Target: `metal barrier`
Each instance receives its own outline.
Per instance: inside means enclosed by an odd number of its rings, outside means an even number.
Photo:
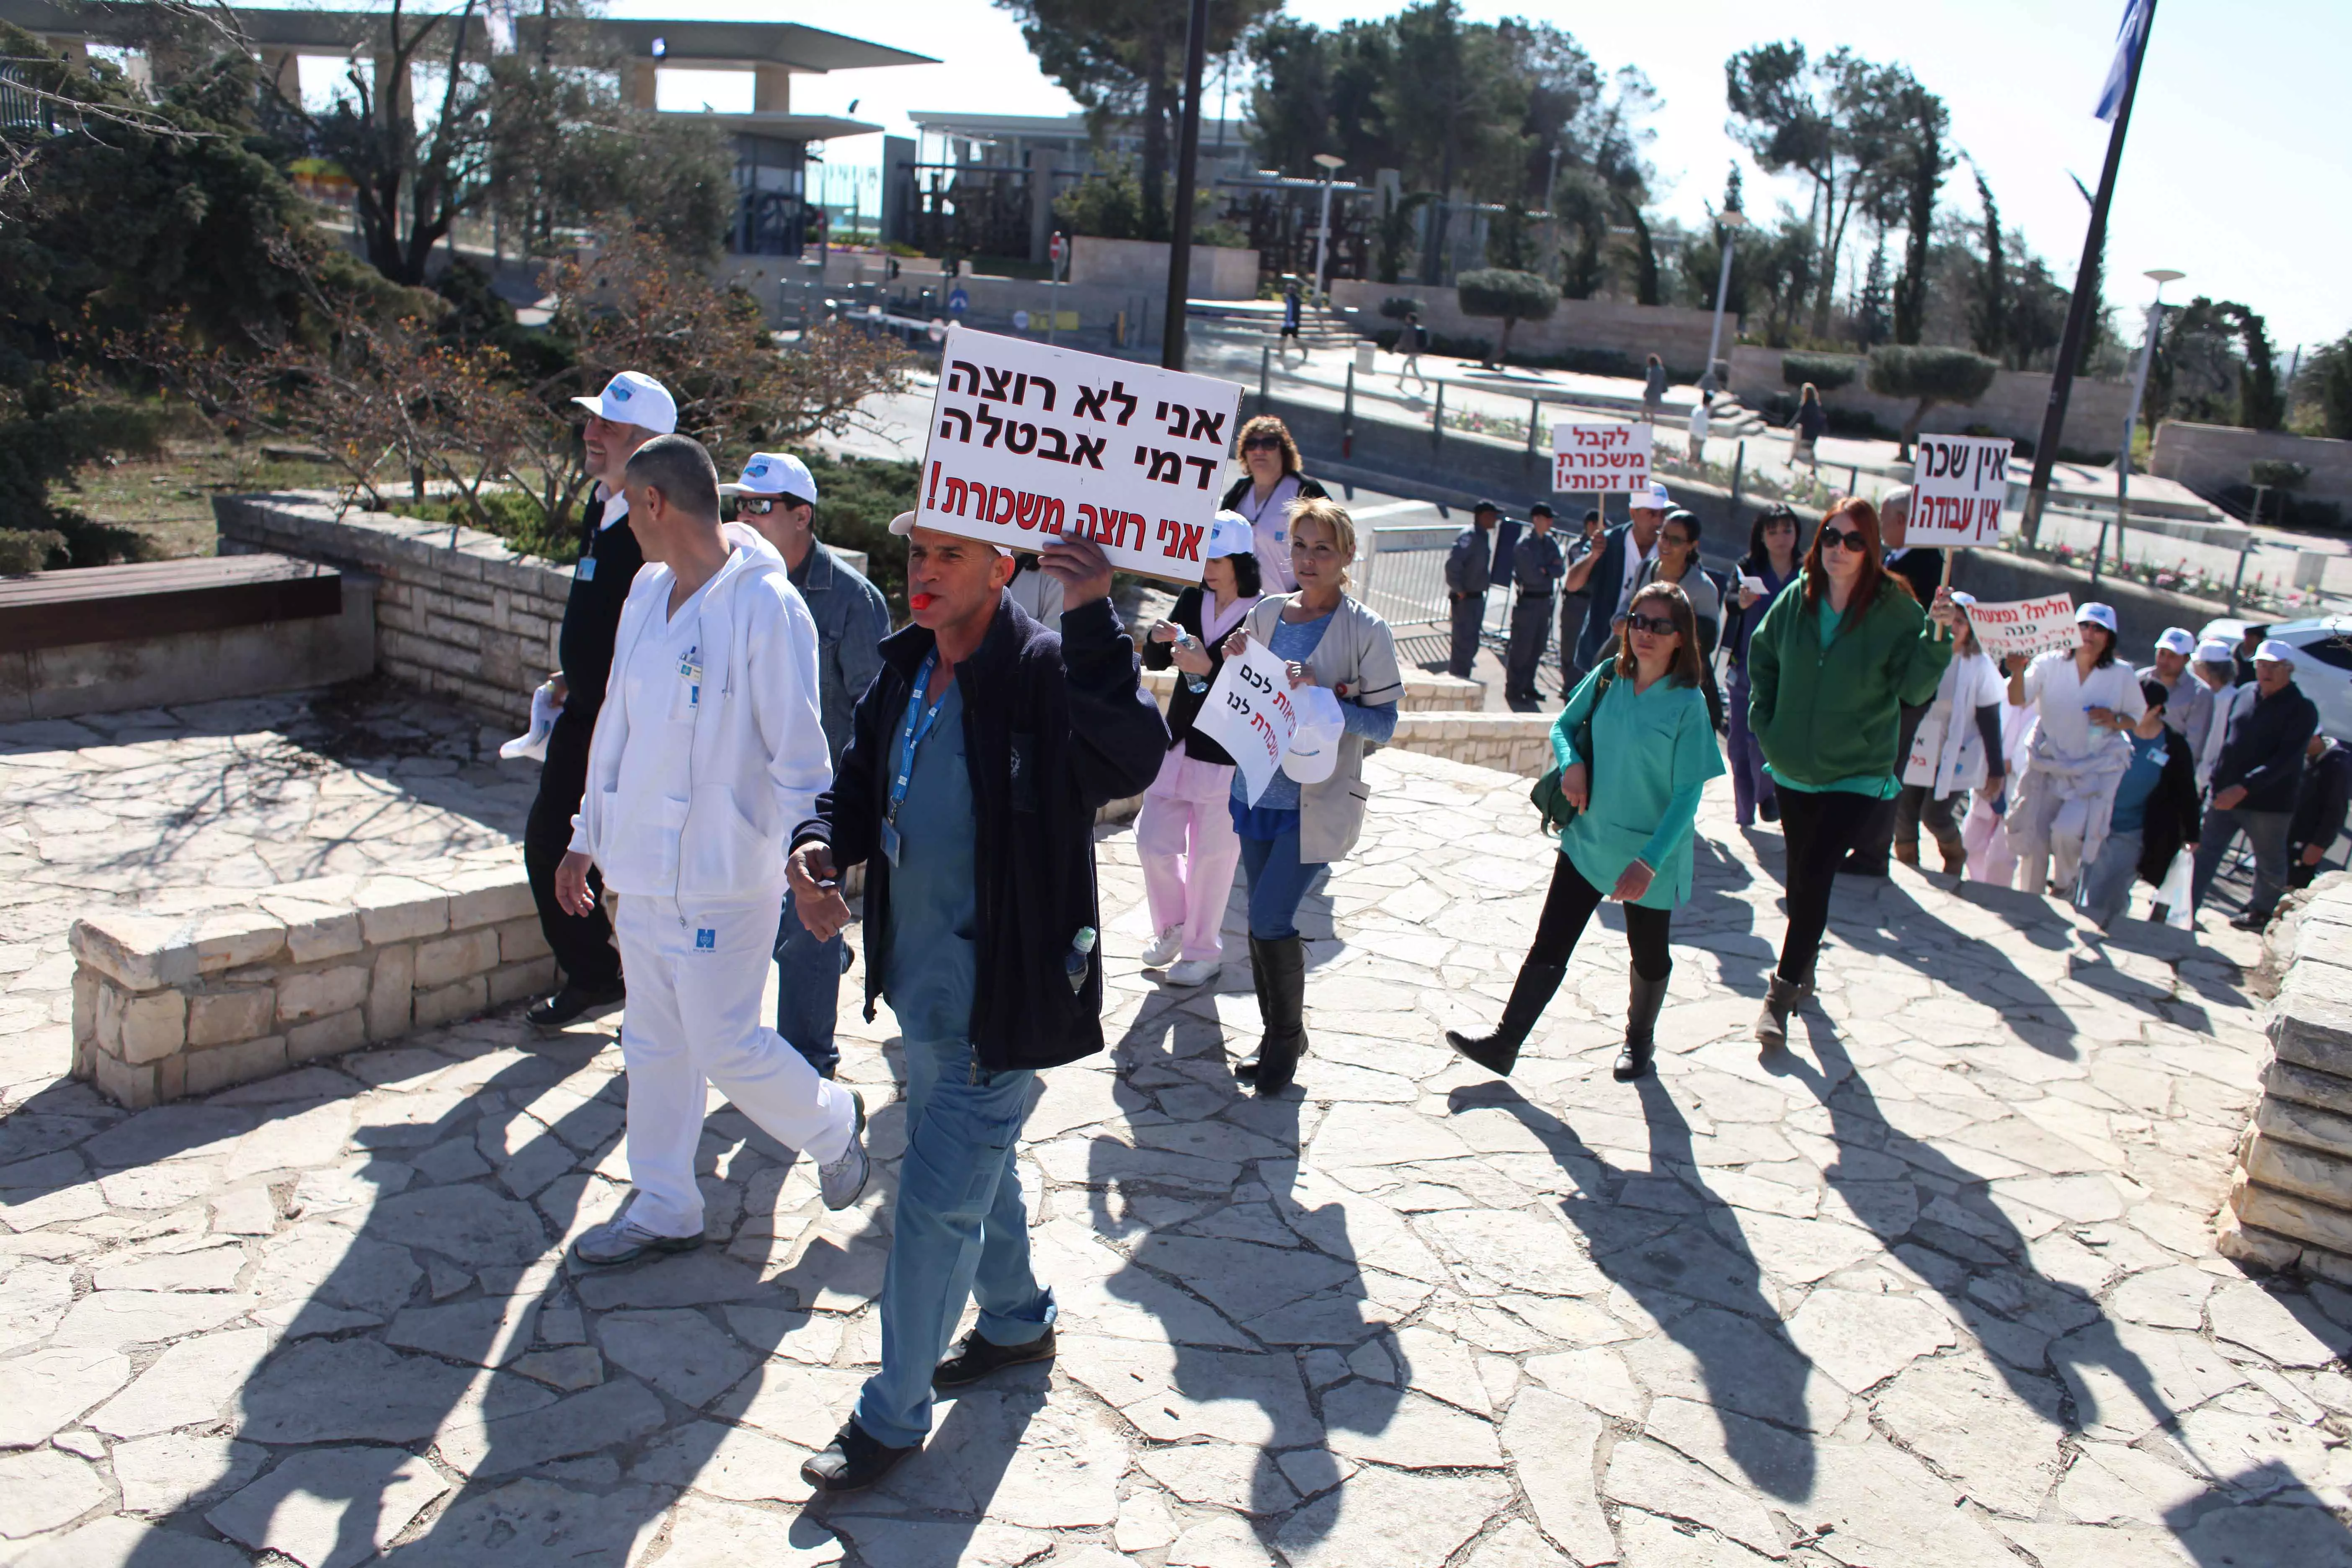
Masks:
[[[1404,526],[1368,530],[1371,550],[1363,568],[1364,580],[1359,597],[1388,623],[1405,663],[1438,663],[1449,656],[1451,640],[1450,598],[1444,579],[1445,560],[1460,529],[1448,527]],[[1481,628],[1481,643],[1501,658],[1507,656],[1513,591],[1498,583],[1488,590]],[[1538,690],[1558,692],[1557,646],[1549,640],[1538,661]]]

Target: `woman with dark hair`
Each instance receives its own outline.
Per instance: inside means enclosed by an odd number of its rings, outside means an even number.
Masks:
[[[1183,589],[1167,619],[1153,627],[1141,645],[1145,668],[1180,671],[1166,711],[1171,742],[1158,776],[1145,795],[1136,823],[1136,838],[1154,937],[1141,955],[1145,968],[1165,968],[1169,984],[1191,987],[1214,979],[1223,960],[1222,928],[1242,849],[1227,805],[1235,769],[1231,755],[1192,727],[1224,658],[1222,644],[1258,602],[1261,582],[1250,526],[1238,513],[1220,511],[1213,523],[1205,552],[1202,585]]]
[[[1825,432],[1828,421],[1826,412],[1814,384],[1805,382],[1801,388],[1795,417],[1796,437],[1792,445],[1791,463],[1805,462],[1818,467],[1816,445],[1820,436]]]
[[[1786,929],[1755,1037],[1768,1052],[1785,1045],[1788,1016],[1811,990],[1815,960],[1826,926],[1836,867],[1873,823],[1878,804],[1895,797],[1901,707],[1928,702],[1952,654],[1948,629],[1957,613],[1946,589],[1926,611],[1883,570],[1875,509],[1851,496],[1834,504],[1817,530],[1798,586],[1775,597],[1748,644],[1749,727],[1760,742],[1780,801],[1786,844]]]
[[[1644,565],[1636,587],[1656,581],[1679,585],[1690,601],[1696,619],[1698,640],[1696,655],[1704,668],[1717,647],[1723,616],[1720,589],[1700,564],[1701,529],[1697,518],[1685,509],[1669,510],[1662,525],[1656,556]]]
[[[1289,515],[1295,501],[1328,499],[1328,491],[1302,473],[1301,453],[1281,418],[1263,414],[1243,424],[1236,441],[1245,473],[1227,489],[1220,507],[1239,513],[1252,528],[1263,585],[1266,592],[1286,594],[1298,587],[1290,559]]]
[[[2196,849],[2202,823],[2194,755],[2186,739],[2166,722],[2165,712],[2172,691],[2152,677],[2140,681],[2145,708],[2142,718],[2126,732],[2132,754],[2109,803],[2106,836],[2097,856],[2085,865],[2075,897],[2076,906],[2105,933],[2126,910],[2135,879],[2160,888],[2179,853]]]
[[[1749,546],[1738,566],[1740,582],[1724,632],[1728,750],[1738,825],[1745,828],[1759,819],[1771,823],[1779,818],[1779,805],[1761,748],[1747,721],[1750,692],[1747,666],[1749,641],[1768,605],[1798,574],[1800,529],[1796,512],[1784,504],[1759,512],[1752,521]]]
[[[2105,837],[2108,805],[2131,758],[2131,746],[2119,736],[2144,717],[2146,703],[2136,671],[2115,659],[2118,623],[2111,606],[2090,602],[2076,609],[2077,647],[2038,654],[2030,663],[2006,659],[2010,702],[2034,710],[2037,719],[2028,770],[2005,818],[2010,838],[2019,858],[2022,890],[2072,897],[2079,867],[2095,859]]]
[[[1705,784],[1725,770],[1704,699],[1696,619],[1689,598],[1675,584],[1654,583],[1637,590],[1630,604],[1616,655],[1581,682],[1556,721],[1551,738],[1563,795],[1578,814],[1562,833],[1544,910],[1499,1026],[1478,1038],[1447,1030],[1446,1041],[1461,1055],[1501,1075],[1511,1071],[1520,1047],[1558,988],[1577,941],[1604,897],[1622,901],[1632,962],[1626,1034],[1612,1076],[1623,1082],[1648,1073],[1654,1047],[1654,1025],[1667,990],[1671,911],[1689,897],[1693,878],[1695,816]]]

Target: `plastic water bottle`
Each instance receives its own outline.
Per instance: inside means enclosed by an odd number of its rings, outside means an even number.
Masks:
[[[1186,672],[1185,678],[1188,689],[1196,694],[1205,693],[1209,689],[1210,682],[1205,675]],[[1179,647],[1196,646],[1198,641],[1189,633],[1180,633]]]
[[[1082,992],[1087,983],[1090,965],[1089,956],[1097,941],[1097,933],[1093,927],[1081,927],[1075,935],[1065,961],[1066,973],[1074,994]]]

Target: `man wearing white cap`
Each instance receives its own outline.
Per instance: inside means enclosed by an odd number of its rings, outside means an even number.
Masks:
[[[2289,834],[2307,746],[2319,723],[2316,707],[2294,681],[2297,649],[2276,639],[2263,641],[2255,651],[2254,699],[2237,704],[2211,777],[2211,794],[2199,843],[2191,889],[2191,913],[2200,907],[2236,835],[2243,833],[2257,859],[2254,884],[2244,912],[2231,923],[2240,930],[2259,931],[2265,926],[2287,887]]]
[[[1584,625],[1576,644],[1576,664],[1579,670],[1593,668],[1603,647],[1616,634],[1645,566],[1656,560],[1658,541],[1672,500],[1664,484],[1654,480],[1631,497],[1628,522],[1608,530],[1598,546],[1567,567],[1562,581],[1563,591],[1571,594],[1591,590]]]
[[[817,630],[819,704],[830,763],[836,767],[850,733],[853,708],[880,667],[879,642],[891,629],[887,607],[878,588],[813,535],[817,487],[804,461],[792,454],[755,453],[747,460],[739,481],[719,486],[721,494],[735,497],[738,517],[779,551],[786,564],[790,582],[807,606]],[[778,1029],[824,1077],[831,1077],[839,1059],[835,1037],[840,979],[847,966],[847,945],[839,935],[821,942],[801,924],[792,899],[784,899],[774,951],[779,970]]]
[[[2193,762],[2202,768],[2205,736],[2211,723],[2213,697],[2203,683],[2189,674],[2189,664],[2197,650],[2196,639],[2185,628],[2168,627],[2156,641],[2152,664],[2137,672],[2143,680],[2153,679],[2167,688],[2168,697],[2164,710],[2165,723],[2188,742]]]
[[[2117,621],[2112,607],[2093,602],[2076,609],[2078,641],[2076,649],[2046,651],[2022,666],[2009,658],[2009,701],[2018,707],[2032,706],[2039,715],[2029,769],[2005,821],[2021,865],[2023,890],[2072,897],[2079,866],[2095,859],[2108,830],[2108,813],[2117,783],[2132,760],[2131,747],[2118,737],[2144,718],[2147,707],[2136,673],[2115,659]]]
[[[2235,650],[2225,639],[2210,638],[2197,644],[2190,669],[2209,702],[2202,734],[2189,737],[2197,747],[2196,774],[2200,792],[2207,788],[2239,705],[2253,700],[2254,686],[2238,683]]]
[[[555,894],[555,875],[572,837],[572,819],[582,805],[591,740],[605,693],[621,612],[645,556],[629,521],[625,477],[627,461],[645,443],[676,430],[676,402],[662,384],[639,372],[621,372],[596,396],[573,399],[588,415],[583,433],[584,468],[595,484],[583,518],[581,546],[558,638],[559,669],[549,682],[560,710],[546,743],[539,789],[525,826],[526,869],[544,934],[563,975],[559,990],[529,1008],[527,1019],[540,1028],[555,1029],[618,1003],[624,994],[621,963],[600,898],[580,913],[565,909]],[[601,882],[592,875],[591,890],[601,891]]]

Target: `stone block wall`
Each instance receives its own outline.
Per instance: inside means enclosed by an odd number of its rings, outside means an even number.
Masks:
[[[1649,353],[1657,353],[1668,366],[1695,374],[1704,367],[1714,321],[1712,310],[1649,306],[1611,300],[1563,299],[1546,321],[1519,322],[1510,334],[1513,352],[1530,356],[1562,353],[1573,350],[1605,350],[1623,353],[1638,364]],[[1379,316],[1379,306],[1389,298],[1405,295],[1422,302],[1422,324],[1433,334],[1453,338],[1500,340],[1501,321],[1463,314],[1454,288],[1334,279],[1328,284],[1334,304],[1359,311],[1358,327],[1366,333],[1394,324]],[[1727,319],[1725,338],[1736,337],[1738,318]]]
[[[1550,714],[1408,712],[1401,715],[1391,744],[1395,748],[1535,778],[1551,767]]]
[[[2352,441],[2168,420],[2158,425],[2148,466],[2150,473],[2177,479],[2201,494],[2217,494],[2229,486],[2250,484],[2250,465],[2256,460],[2272,459],[2300,463],[2311,470],[2299,494],[2305,498],[2352,505]]]
[[[2261,1100],[2240,1144],[2238,1165],[2219,1226],[2219,1250],[2230,1258],[2273,1268],[2294,1269],[2352,1286],[2352,875],[2339,873],[2321,880],[2272,931],[2273,957],[2284,964],[2268,1027],[2274,1053],[2263,1076]]]
[[[257,890],[249,903],[184,917],[109,911],[74,924],[74,1075],[133,1110],[290,1070],[305,1062],[469,1016],[548,989],[556,973],[520,864],[399,875],[328,877]]]

